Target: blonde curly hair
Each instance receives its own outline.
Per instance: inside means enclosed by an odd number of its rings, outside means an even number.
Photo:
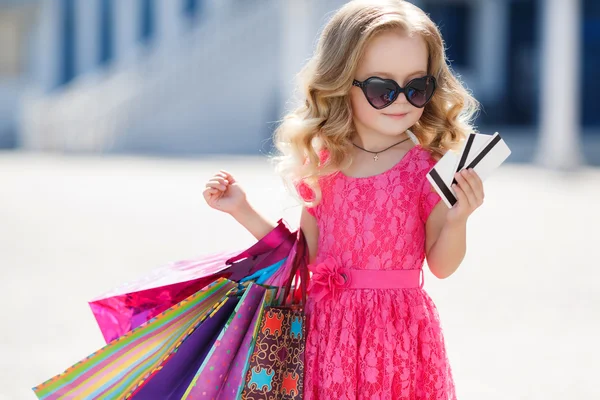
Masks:
[[[437,91],[425,108],[421,118],[411,129],[423,148],[428,149],[434,156],[438,157],[457,145],[470,132],[474,131],[472,121],[478,109],[478,104],[452,72],[447,63],[443,39],[436,25],[421,9],[405,0],[353,0],[346,4],[334,14],[322,31],[315,53],[299,74],[302,104],[286,116],[274,134],[274,145],[280,154],[274,158],[277,171],[283,176],[285,184],[293,184],[297,187],[300,181],[309,186],[313,194],[311,201],[304,199],[307,206],[314,206],[321,200],[321,192],[318,181],[319,177],[345,169],[351,164],[351,140],[355,133],[349,94],[357,67],[369,42],[379,33],[399,29],[411,35],[418,34],[425,40],[428,50],[428,73],[437,79]],[[324,159],[322,150],[327,150],[328,158]]]

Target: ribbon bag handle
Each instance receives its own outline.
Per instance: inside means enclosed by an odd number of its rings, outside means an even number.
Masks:
[[[277,226],[265,236],[251,247],[239,254],[227,260],[225,265],[230,265],[237,261],[251,257],[255,257],[275,249],[286,241],[292,233],[284,220],[280,219]]]
[[[307,293],[307,284],[309,277],[307,265],[308,251],[306,240],[304,235],[301,229],[298,229],[297,234],[297,248],[295,258],[289,278],[286,282],[284,288],[283,302],[282,306],[286,306],[288,296],[291,289],[292,282],[299,269],[300,273],[299,276],[301,280],[300,283],[300,287],[302,298],[300,305],[304,307],[306,303]],[[293,296],[289,305],[293,305],[294,301]]]

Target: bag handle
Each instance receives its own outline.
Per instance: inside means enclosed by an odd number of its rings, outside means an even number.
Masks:
[[[300,305],[304,307],[306,303],[307,293],[307,284],[309,277],[307,265],[306,261],[308,256],[308,250],[306,240],[302,230],[299,228],[297,232],[297,249],[289,279],[286,281],[284,288],[283,302],[282,306],[286,306],[288,296],[291,289],[291,285],[298,270],[300,271],[301,278],[300,287],[302,298]],[[293,305],[295,299],[292,297],[290,305]]]
[[[286,241],[292,233],[283,219],[280,219],[277,226],[274,228],[265,236],[252,246],[241,253],[227,260],[225,265],[230,265],[237,261],[251,257],[255,257],[275,249]]]

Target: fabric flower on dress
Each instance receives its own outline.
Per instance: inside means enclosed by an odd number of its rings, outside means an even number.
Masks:
[[[313,273],[308,286],[308,290],[317,302],[330,295],[334,295],[338,289],[342,289],[350,284],[350,277],[348,269],[339,265],[333,257],[329,257],[323,261],[324,262],[309,265],[308,269]]]

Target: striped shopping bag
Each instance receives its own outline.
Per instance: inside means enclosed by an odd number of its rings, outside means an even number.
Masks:
[[[229,295],[239,289],[239,284],[222,277],[137,328],[116,339],[98,351],[69,368],[64,372],[32,389],[39,399],[151,399],[181,398],[202,362],[222,328],[239,302],[239,297]],[[160,370],[162,376],[161,381],[166,382],[165,376],[171,376],[175,379],[165,389],[169,393],[145,392],[144,387],[150,384]],[[192,371],[191,375],[180,374],[181,371]]]

